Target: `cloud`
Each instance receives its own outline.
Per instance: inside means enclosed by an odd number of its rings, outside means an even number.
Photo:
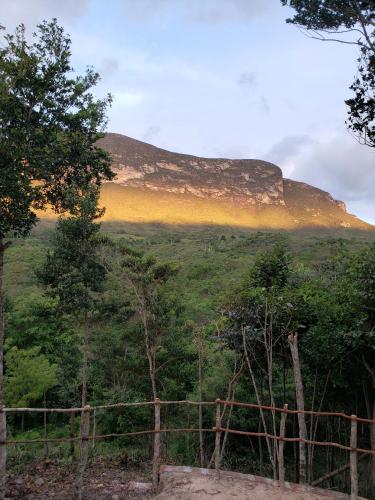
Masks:
[[[252,72],[243,72],[238,79],[237,82],[238,85],[248,87],[255,87],[257,83],[256,75]]]
[[[1,23],[7,28],[11,30],[18,24],[23,23],[27,27],[33,27],[44,19],[49,20],[55,17],[61,21],[73,21],[83,15],[87,10],[91,0],[1,0]]]
[[[113,97],[114,103],[116,107],[123,108],[130,108],[136,106],[140,104],[144,101],[144,97],[142,93],[135,91],[124,91],[122,92],[115,92]]]
[[[156,125],[152,125],[150,126],[149,126],[142,137],[143,141],[148,142],[152,140],[154,138],[158,136],[161,130],[160,126]]]
[[[319,138],[312,138],[306,135],[286,137],[274,145],[266,156],[268,160],[273,161],[281,167],[286,177],[305,182],[329,192],[337,199],[341,199],[347,203],[349,211],[355,214],[375,223],[375,202],[374,198],[375,172],[375,152],[370,148],[360,145],[349,135],[339,137],[335,136]]]
[[[358,202],[367,200],[372,201],[374,196],[375,176],[375,152],[369,148],[358,144],[349,135],[347,139],[341,138],[335,138],[326,142],[318,142],[307,156],[303,162],[299,162],[295,167],[292,173],[295,178],[303,178],[329,191],[333,189],[336,196],[348,201],[354,201]]]
[[[111,76],[118,71],[120,65],[118,60],[114,58],[108,57],[104,57],[101,61],[98,71],[101,76],[103,77],[107,77]]]
[[[263,96],[261,96],[260,101],[259,107],[262,113],[268,114],[270,111],[270,107],[269,102],[267,98]]]
[[[306,135],[300,136],[287,136],[275,144],[271,149],[266,156],[266,159],[277,164],[284,164],[288,161],[298,156],[302,149],[307,145],[311,145],[313,141],[311,138]]]
[[[237,21],[247,21],[257,17],[262,14],[270,6],[270,0],[184,0],[122,0],[124,11],[127,16],[141,20],[155,16],[168,15],[177,15],[194,22],[209,24],[216,24]]]

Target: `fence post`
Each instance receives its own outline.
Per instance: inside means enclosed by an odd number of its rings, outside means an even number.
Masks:
[[[221,435],[221,413],[220,400],[216,399],[215,403],[216,407],[216,421],[215,432],[216,430],[215,439],[215,468],[217,476],[221,475],[220,474],[220,467],[221,455],[220,451]]]
[[[92,447],[94,450],[96,443],[95,435],[96,437],[96,409],[94,409],[93,414],[93,429],[92,436],[93,434]]]
[[[357,444],[357,419],[356,415],[351,415],[352,420],[351,421],[351,426],[350,445],[351,449],[350,454],[350,468],[351,490],[351,500],[356,500],[358,497],[358,473],[357,450],[356,452]]]
[[[69,430],[69,434],[70,438],[73,439],[75,436],[75,431],[74,427],[75,421],[75,412],[71,412],[70,415]],[[75,455],[75,444],[73,440],[72,440],[70,442],[70,455],[73,462]]]
[[[159,480],[160,458],[160,430],[161,426],[160,417],[160,399],[156,397],[154,402],[155,420],[154,446],[153,463],[153,474],[152,478],[153,486],[155,490],[158,488]]]
[[[6,460],[7,456],[6,443],[6,413],[4,410],[4,406],[0,406],[0,499],[5,499],[6,477]]]
[[[82,415],[81,426],[81,461],[79,467],[77,482],[77,496],[79,500],[82,500],[82,495],[83,479],[88,460],[88,443],[89,435],[90,413],[90,406],[86,405],[83,409]]]
[[[288,409],[288,405],[284,403],[284,412],[281,413],[280,429],[280,433],[279,450],[278,456],[279,474],[279,481],[283,483],[284,483],[285,479],[284,453],[284,447],[285,443],[282,439],[286,437],[285,436],[286,420],[287,414],[286,410]]]

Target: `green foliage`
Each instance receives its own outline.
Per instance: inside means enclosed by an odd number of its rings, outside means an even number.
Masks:
[[[249,286],[264,288],[268,290],[275,288],[281,288],[286,285],[290,272],[290,258],[284,244],[281,243],[274,246],[271,252],[267,252],[263,251],[258,253],[254,264],[250,272]]]
[[[99,81],[99,75],[91,69],[87,70],[84,76],[74,76],[70,62],[71,54],[70,49],[71,41],[54,19],[51,23],[44,22],[38,26],[32,43],[27,41],[24,25],[20,25],[13,34],[3,34],[3,42],[0,48],[0,168],[2,172],[0,186],[0,240],[10,233],[26,236],[36,221],[35,209],[43,209],[49,204],[58,212],[73,208],[72,198],[66,195],[72,192],[80,193],[93,182],[98,186],[103,178],[109,179],[113,177],[108,154],[95,145],[106,122],[105,113],[111,97],[96,101],[90,90]]]
[[[41,354],[45,356],[51,364],[58,366],[57,376],[58,380],[53,392],[49,397],[49,402],[58,401],[60,405],[67,406],[75,401],[74,397],[77,391],[77,380],[80,364],[79,341],[76,319],[66,314],[61,312],[58,299],[42,294],[38,291],[9,302],[7,310],[7,341],[6,345],[8,349],[14,346],[22,350],[30,348],[38,348]]]
[[[345,0],[281,0],[283,5],[287,5],[295,9],[296,13],[293,18],[290,18],[286,21],[297,25],[304,26],[308,29],[319,30],[323,29],[332,30],[339,30],[343,27],[350,29],[355,27],[363,15],[363,21],[366,25],[370,25],[375,19],[374,5],[372,0],[361,0],[356,2],[354,7],[352,3]]]
[[[354,97],[345,101],[349,109],[349,115],[347,123],[349,128],[362,144],[375,147],[375,47],[375,29],[372,36],[373,41],[372,43],[373,47],[363,46],[358,61],[358,71],[357,76],[350,88],[354,93]]]
[[[360,56],[358,60],[358,74],[350,88],[354,93],[354,97],[346,101],[348,108],[348,118],[347,125],[360,142],[375,148],[375,6],[373,0],[363,0],[352,2],[345,0],[281,0],[282,4],[295,8],[295,16],[286,20],[308,30],[313,37],[324,41],[331,40],[346,43],[358,44],[360,48]],[[351,32],[355,38],[349,40],[347,36],[340,38],[341,34],[347,35]]]
[[[75,206],[72,216],[59,220],[53,240],[53,251],[48,253],[45,265],[39,270],[38,275],[42,284],[49,287],[49,291],[53,297],[58,297],[60,306],[64,311],[72,313],[92,310],[95,302],[95,294],[100,291],[106,274],[105,266],[100,261],[98,254],[102,241],[98,236],[100,225],[94,222],[101,214],[97,207],[98,193],[97,189],[91,189],[84,198],[74,202]]]
[[[52,388],[57,384],[57,365],[50,364],[46,356],[40,353],[40,349],[36,347],[28,349],[19,349],[14,346],[8,350],[5,357],[6,359],[7,370],[5,378],[5,390],[8,406],[26,407],[30,404],[41,400],[46,392]]]
[[[88,396],[89,404],[100,404],[150,400],[149,363],[145,351],[143,322],[140,305],[144,303],[151,344],[155,357],[157,394],[163,400],[199,399],[197,330],[202,331],[202,396],[204,400],[229,397],[231,380],[239,373],[233,386],[235,400],[257,403],[243,351],[242,327],[244,327],[246,344],[263,403],[270,402],[267,374],[267,356],[264,347],[264,330],[268,341],[273,341],[272,387],[275,404],[282,405],[286,402],[294,409],[295,390],[287,337],[290,332],[298,332],[306,408],[351,412],[365,417],[372,402],[373,388],[370,370],[374,368],[372,303],[373,299],[374,249],[369,243],[371,237],[342,232],[336,235],[256,233],[238,231],[234,239],[222,229],[184,230],[183,235],[176,229],[127,228],[102,224],[107,230],[112,228],[111,240],[100,232],[86,232],[96,242],[87,254],[105,268],[105,278],[96,290],[90,289],[91,311]],[[80,335],[83,307],[62,307],[60,294],[42,294],[31,277],[31,263],[39,260],[38,249],[51,245],[50,254],[59,250],[66,260],[66,270],[72,265],[85,269],[80,256],[81,243],[71,245],[66,253],[47,237],[48,231],[41,226],[27,242],[16,242],[11,252],[8,269],[14,276],[19,268],[24,275],[25,290],[14,290],[7,306],[8,348],[26,349],[37,346],[50,363],[58,365],[57,384],[47,394],[47,406],[68,406],[76,402],[80,380]],[[147,407],[97,412],[97,433],[125,432],[150,428],[153,424],[152,408]],[[247,472],[267,474],[269,470],[264,447],[264,466],[259,468],[259,443],[230,435],[223,464]],[[195,434],[187,436],[169,434],[163,441],[166,460],[175,463],[198,465],[200,456]],[[114,455],[125,449],[142,461],[150,456],[150,440],[124,437],[98,445],[95,453]],[[198,411],[181,405],[162,408],[162,423],[168,427],[198,426]],[[230,428],[259,431],[259,415],[256,411],[234,408],[231,417]],[[209,406],[203,409],[203,427],[210,428],[214,425],[214,409]],[[203,436],[207,463],[213,451],[213,437],[208,433]],[[286,447],[287,476],[292,479],[292,447]],[[326,440],[326,420],[320,419],[316,438]],[[67,424],[57,417],[50,424],[49,434]],[[316,473],[324,473],[324,459],[316,453]],[[343,443],[343,430],[333,428],[331,439]],[[41,433],[41,419],[25,421],[27,425]],[[287,435],[296,435],[295,422],[288,418]],[[15,435],[19,432],[20,422],[16,420],[10,424]],[[363,449],[368,446],[368,433],[362,433]],[[80,230],[68,239],[80,241]],[[228,408],[224,417],[224,427],[228,417]],[[267,425],[273,425],[267,413]]]

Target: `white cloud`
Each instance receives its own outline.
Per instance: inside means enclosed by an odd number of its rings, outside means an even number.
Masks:
[[[254,72],[249,71],[247,72],[242,72],[240,76],[237,81],[238,85],[248,87],[255,87],[257,83],[257,80]]]
[[[271,5],[271,0],[170,0],[122,0],[124,11],[127,16],[141,20],[155,16],[174,14],[194,22],[214,24],[231,22],[236,21],[247,21],[261,15]]]
[[[150,125],[145,132],[142,138],[143,141],[148,142],[152,141],[152,139],[153,139],[159,135],[161,130],[160,126],[156,125]]]
[[[22,22],[25,26],[33,28],[37,24],[43,20],[49,20],[55,17],[62,21],[73,21],[77,18],[81,17],[87,10],[91,0],[1,0],[1,23],[8,29],[12,30],[16,26]]]
[[[144,96],[142,93],[135,91],[125,91],[121,92],[115,92],[113,96],[114,106],[121,108],[129,108],[140,105],[144,100]]]
[[[112,57],[103,57],[99,66],[98,70],[100,75],[104,77],[108,77],[111,76],[117,72],[120,66],[119,61],[119,60]]]
[[[283,169],[284,175],[295,180],[303,181],[329,192],[337,199],[345,200],[349,211],[369,221],[375,222],[375,201],[374,197],[375,175],[375,151],[370,148],[360,145],[348,134],[340,137],[333,135],[314,139],[306,135],[302,136],[286,137],[274,146],[267,155],[267,159],[276,163]]]

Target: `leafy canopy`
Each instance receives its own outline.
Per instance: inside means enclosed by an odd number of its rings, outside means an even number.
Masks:
[[[57,365],[50,364],[46,356],[40,353],[40,349],[36,347],[28,349],[19,349],[14,346],[7,352],[6,357],[7,371],[5,379],[5,385],[6,399],[9,405],[27,407],[31,402],[40,400],[46,392],[57,384]]]
[[[99,193],[97,189],[90,189],[85,197],[73,202],[75,208],[71,216],[60,220],[57,225],[54,238],[52,251],[48,253],[44,266],[39,270],[38,275],[40,281],[43,285],[48,287],[51,295],[58,298],[61,310],[71,313],[75,313],[92,310],[96,303],[97,293],[101,291],[102,285],[106,275],[106,269],[98,255],[103,238],[99,236],[100,224],[94,221],[101,216],[102,212],[97,206]]]
[[[106,110],[111,101],[111,96],[97,100],[89,90],[98,83],[99,75],[90,68],[81,76],[76,76],[71,65],[71,41],[54,19],[39,25],[30,43],[26,38],[24,25],[20,25],[12,35],[4,31],[0,46],[0,239],[9,234],[27,235],[36,221],[35,209],[43,209],[50,204],[56,212],[70,210],[75,199],[66,193],[83,193],[91,183],[100,185],[101,179],[112,179],[109,154],[95,145],[106,124]]]
[[[360,55],[358,59],[358,70],[356,78],[350,88],[354,93],[354,97],[346,101],[348,108],[348,114],[347,127],[361,143],[375,148],[375,4],[373,0],[281,0],[282,4],[293,8],[296,12],[293,18],[288,18],[286,22],[295,24],[302,28],[307,29],[310,36],[322,41],[334,41],[349,44],[357,44],[360,48]]]

